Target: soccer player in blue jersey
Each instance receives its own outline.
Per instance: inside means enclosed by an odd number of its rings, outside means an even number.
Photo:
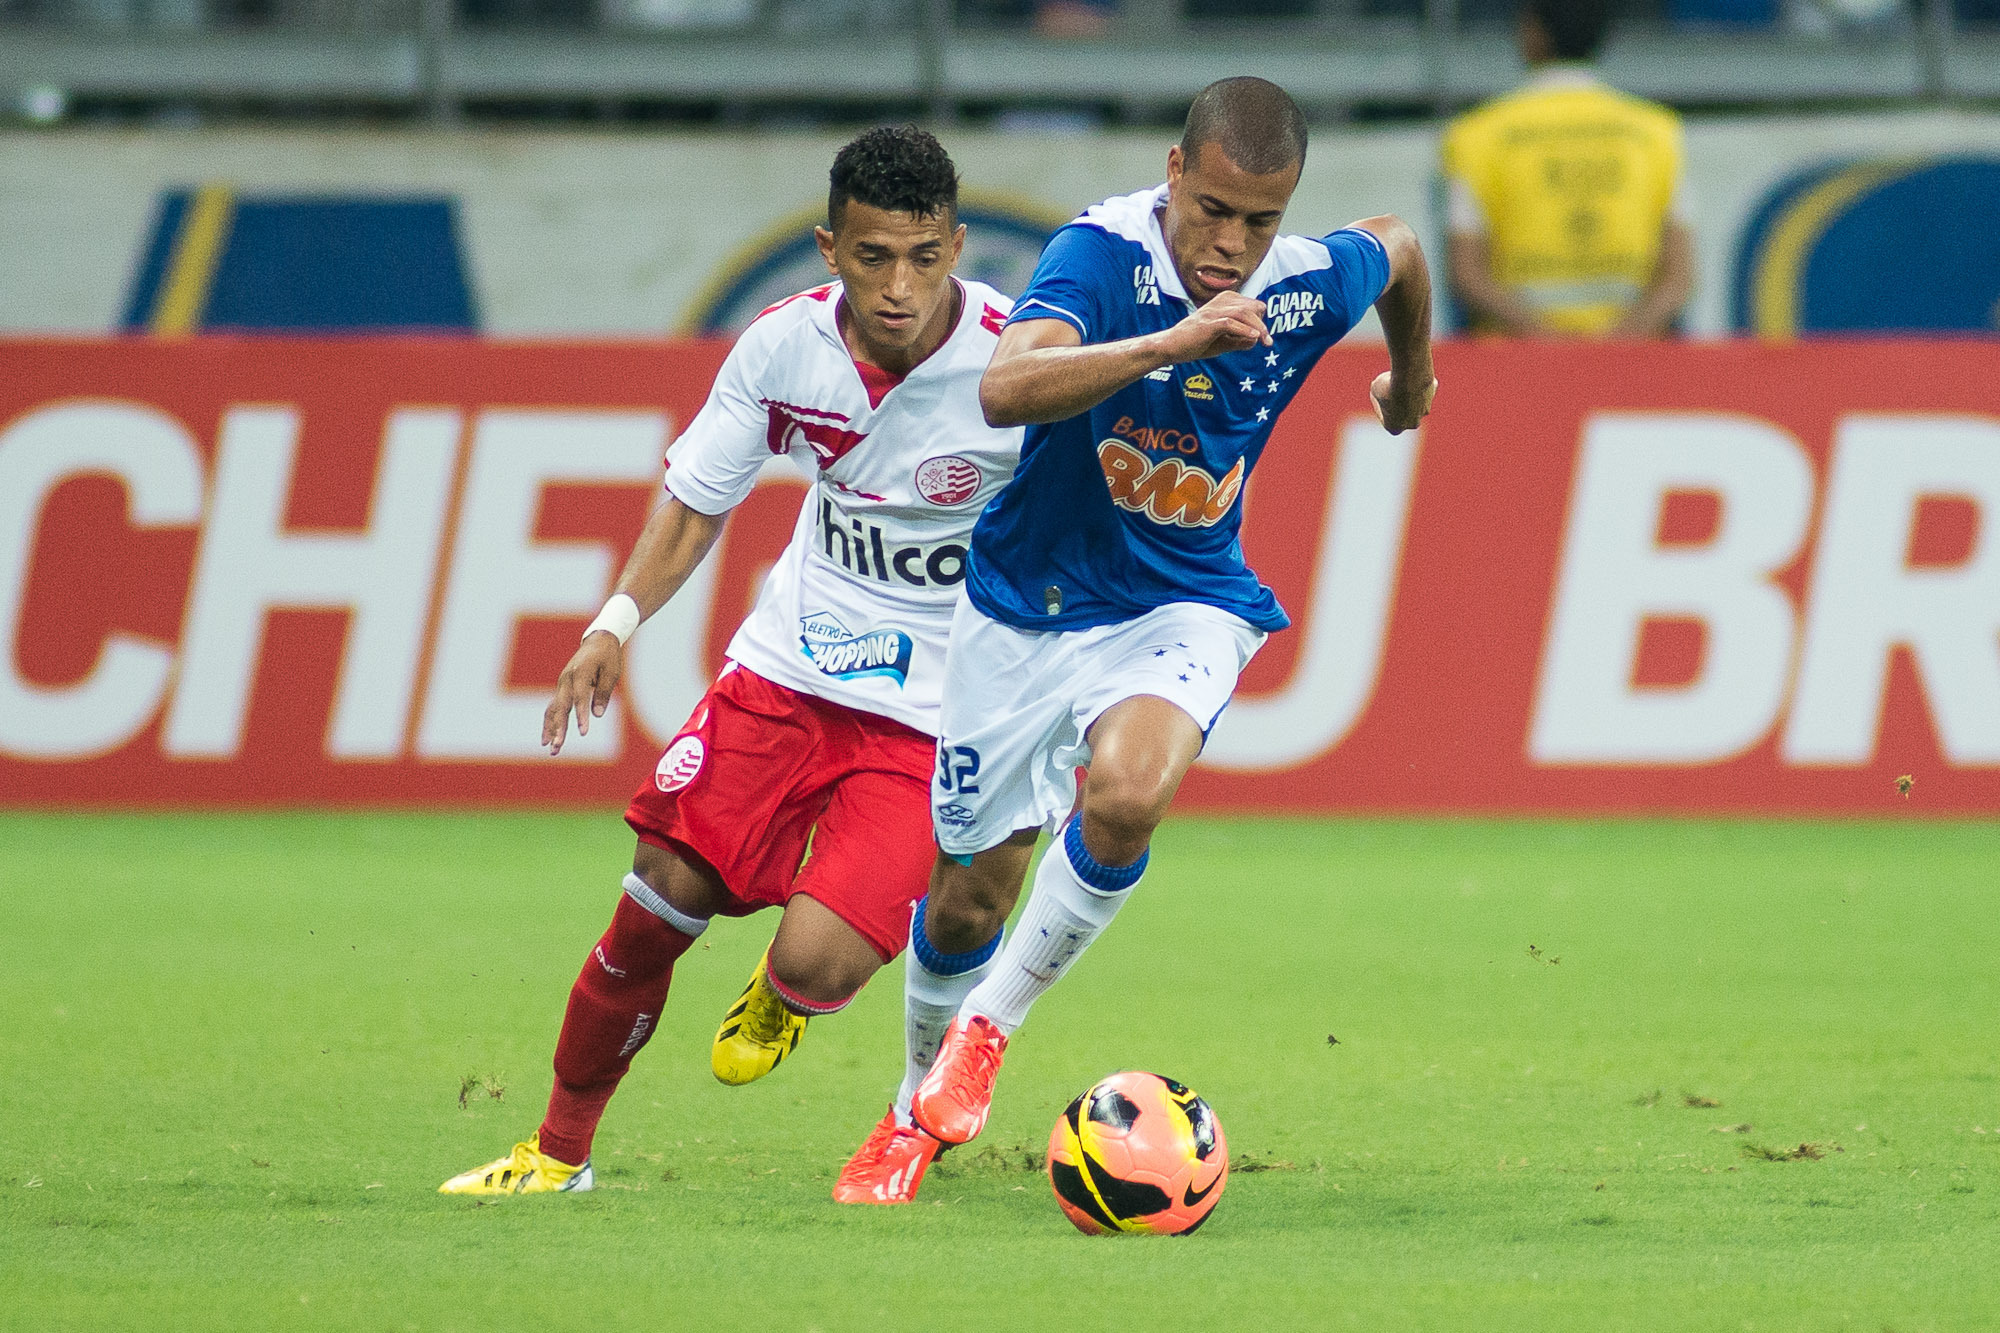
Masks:
[[[974,527],[967,582],[952,625],[932,804],[941,855],[914,919],[905,993],[910,1059],[896,1107],[905,1142],[886,1155],[877,1202],[907,1201],[939,1146],[968,1141],[983,1128],[1004,1049],[1030,1008],[1108,925],[1144,874],[1150,839],[1254,652],[1288,617],[1242,560],[1240,495],[1275,423],[1321,355],[1374,305],[1387,338],[1390,368],[1369,387],[1374,407],[1391,433],[1416,427],[1433,400],[1428,269],[1412,229],[1394,216],[1373,217],[1315,240],[1278,232],[1306,156],[1306,124],[1291,97],[1267,80],[1232,77],[1198,94],[1162,186],[1097,204],[1053,237],[1001,336],[979,390],[989,423],[1027,426],[1020,466]],[[1043,827],[1056,834],[1021,919],[1002,949],[999,938]],[[1073,774],[1088,766],[1079,807]]]

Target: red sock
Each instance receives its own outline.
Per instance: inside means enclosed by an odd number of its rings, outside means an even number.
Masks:
[[[571,992],[554,1059],[556,1079],[538,1141],[543,1152],[561,1162],[578,1166],[588,1159],[594,1134],[604,1109],[631,1062],[656,1029],[671,980],[673,964],[693,943],[693,938],[671,927],[629,897],[621,897],[611,924],[585,963]]]

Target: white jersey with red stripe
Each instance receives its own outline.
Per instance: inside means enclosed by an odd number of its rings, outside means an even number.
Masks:
[[[900,380],[852,358],[836,322],[843,291],[838,282],[798,294],[767,309],[746,329],[724,363],[705,404],[668,453],[667,490],[703,514],[720,514],[742,502],[773,455],[790,454],[812,471],[813,482],[791,538],[727,649],[729,657],[776,683],[937,734],[947,635],[963,580],[970,529],[987,500],[1009,479],[1018,460],[1022,431],[987,426],[978,399],[978,385],[1012,302],[985,283],[953,280],[963,295],[962,311],[948,337],[931,356]]]

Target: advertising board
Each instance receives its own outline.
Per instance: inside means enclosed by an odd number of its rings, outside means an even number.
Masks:
[[[1363,388],[1384,362],[1379,348],[1336,348],[1314,373],[1243,492],[1246,554],[1295,619],[1253,663],[1181,799],[1187,808],[1298,811],[2000,813],[2000,349],[1972,342],[1836,342],[1786,345],[1626,346],[1442,345],[1439,409],[1420,432],[1390,438],[1368,415]],[[702,571],[634,640],[629,675],[612,714],[555,760],[537,746],[546,694],[660,494],[661,459],[698,406],[726,347],[718,342],[516,343],[455,339],[194,339],[0,343],[0,803],[17,806],[616,804],[645,778],[686,717],[806,496],[809,479],[776,459]]]

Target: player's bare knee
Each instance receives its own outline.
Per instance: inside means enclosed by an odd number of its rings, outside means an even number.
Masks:
[[[718,875],[708,866],[698,860],[642,840],[636,844],[632,871],[651,889],[674,908],[692,917],[704,919],[715,915],[725,907],[727,895]]]
[[[933,870],[926,905],[925,931],[931,943],[947,955],[982,948],[1000,931],[1018,900],[1039,834],[1036,828],[1019,829],[999,844],[963,861],[949,854],[939,855]]]
[[[656,892],[664,893],[679,858],[652,843],[641,841],[636,846],[633,861],[633,871]]]
[[[926,935],[941,953],[954,954],[972,951],[988,941],[1004,924],[1009,910],[991,898],[940,903],[934,898],[927,912],[924,928]]]
[[[1093,857],[1108,865],[1130,864],[1145,850],[1155,829],[1163,819],[1173,796],[1173,787],[1163,782],[1114,776],[1102,782],[1093,781],[1086,786],[1083,808],[1085,842]]]
[[[941,953],[952,954],[974,950],[988,941],[1004,923],[1019,889],[1007,893],[1005,883],[994,876],[973,874],[970,867],[957,867],[963,874],[941,874],[935,877],[927,900],[924,931]]]
[[[856,994],[881,966],[880,958],[870,953],[865,957],[783,949],[781,942],[774,941],[768,963],[770,974],[781,989],[812,1002],[816,1006],[834,1007],[842,1005]]]

